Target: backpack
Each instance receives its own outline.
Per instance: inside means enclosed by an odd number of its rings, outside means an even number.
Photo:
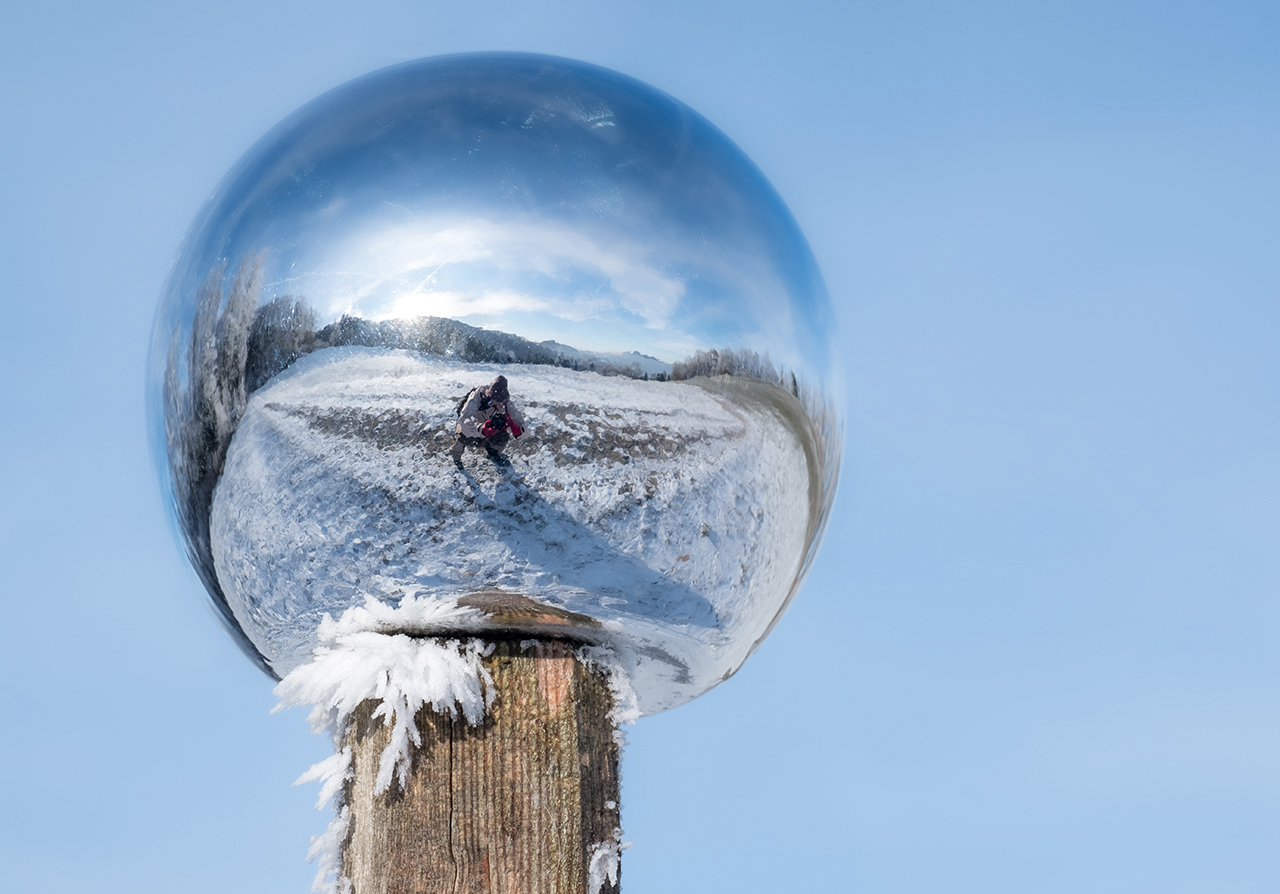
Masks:
[[[478,386],[463,396],[456,406],[455,411],[455,416],[460,418],[462,411],[475,393],[488,386]],[[487,399],[483,399],[479,408],[483,410],[488,408],[489,403]]]

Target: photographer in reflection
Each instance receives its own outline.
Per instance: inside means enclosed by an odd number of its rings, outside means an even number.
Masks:
[[[512,437],[518,438],[525,431],[525,420],[510,400],[506,378],[499,374],[490,385],[474,388],[458,406],[458,418],[455,427],[455,442],[450,453],[456,465],[461,467],[461,458],[467,446],[483,447],[490,458],[499,464],[508,464],[509,460],[501,452]]]

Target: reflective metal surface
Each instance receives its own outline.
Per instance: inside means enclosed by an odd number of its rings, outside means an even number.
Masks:
[[[737,670],[786,607],[813,556],[833,495],[840,449],[839,387],[831,309],[811,252],[782,200],[744,154],[699,114],[659,91],[614,72],[562,59],[518,54],[476,54],[424,60],[376,72],[327,93],[282,122],[237,163],[194,222],[165,289],[153,334],[150,399],[153,446],[183,543],[229,632],[267,672],[280,675],[308,658],[318,621],[372,597],[393,604],[410,592],[459,601],[483,612],[482,628],[612,642],[628,657],[643,711],[654,712],[694,697]],[[510,390],[500,418],[482,390],[500,374]],[[458,442],[459,407],[482,408],[466,441]],[[487,441],[478,428],[487,419],[508,425]]]

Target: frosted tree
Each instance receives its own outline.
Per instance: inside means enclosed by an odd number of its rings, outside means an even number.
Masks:
[[[222,472],[231,438],[247,406],[245,374],[249,334],[261,288],[263,254],[243,257],[224,303],[223,284],[227,267],[222,262],[214,267],[197,293],[189,340],[184,343],[178,331],[171,338],[164,386],[165,428],[175,497],[189,557],[214,598],[225,604],[209,547],[208,524],[213,491]]]
[[[248,337],[244,379],[246,391],[251,394],[280,372],[286,369],[300,357],[316,348],[317,314],[303,299],[287,295],[276,298],[262,306],[255,315]]]

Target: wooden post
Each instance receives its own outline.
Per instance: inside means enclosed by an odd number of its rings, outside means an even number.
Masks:
[[[602,675],[584,666],[567,643],[500,641],[484,663],[495,681],[496,699],[481,727],[425,710],[416,718],[423,745],[415,751],[409,784],[403,792],[397,783],[381,795],[373,794],[380,756],[390,737],[386,725],[370,716],[377,702],[364,701],[353,717],[344,738],[353,751],[353,777],[346,789],[351,821],[342,854],[342,875],[351,880],[351,894],[587,894],[590,863],[597,844],[614,844],[619,822],[618,750],[611,719],[612,697]],[[618,887],[605,880],[600,894],[617,894]]]

